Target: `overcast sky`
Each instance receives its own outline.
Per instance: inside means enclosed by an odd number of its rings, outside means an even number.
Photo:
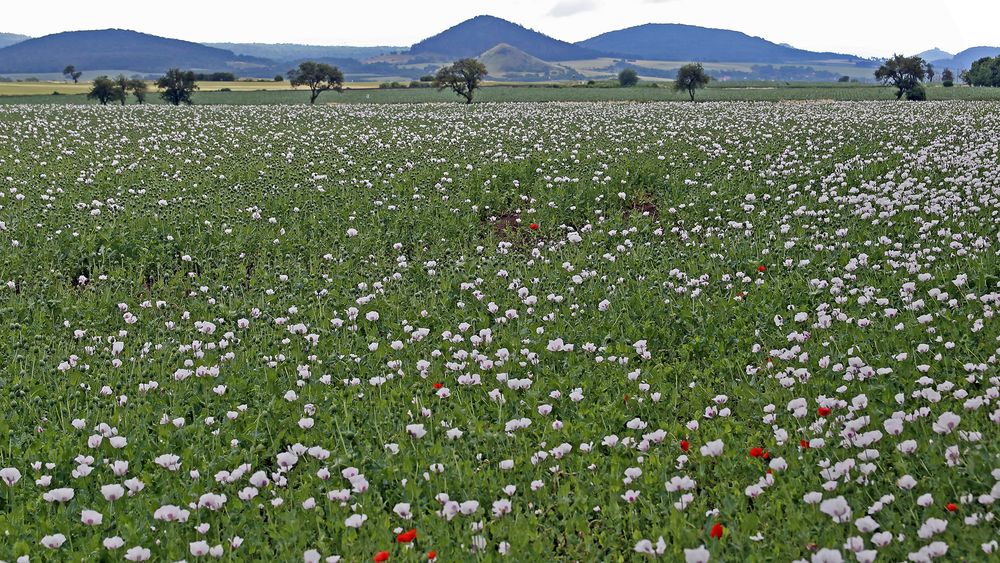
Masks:
[[[298,0],[278,3],[255,0],[173,0],[169,2],[104,4],[77,0],[45,0],[29,2],[9,0],[0,10],[0,31],[38,36],[61,31],[117,27],[199,42],[289,42],[328,45],[409,45],[477,14],[489,14],[508,19],[563,40],[578,41],[600,33],[644,23],[680,23],[731,29],[805,49],[844,52],[866,56],[886,56],[898,51],[909,55],[937,46],[952,53],[978,45],[1000,45],[1000,3],[996,0],[593,0],[435,0],[420,2],[409,0]]]

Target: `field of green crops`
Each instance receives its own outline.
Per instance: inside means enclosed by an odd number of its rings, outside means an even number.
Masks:
[[[895,101],[895,89],[871,84],[743,82],[717,82],[698,92],[698,99],[705,101],[804,101],[808,100],[865,101]],[[476,102],[622,102],[689,101],[687,92],[675,92],[668,83],[655,87],[645,84],[635,88],[569,86],[563,85],[505,86],[501,85],[484,87],[476,95]],[[193,99],[195,105],[308,105],[309,90],[274,90],[274,84],[264,84],[259,91],[245,90],[256,85],[251,83],[229,83],[235,91],[218,91],[227,83],[203,83],[204,90],[195,93]],[[317,100],[319,105],[360,104],[441,103],[460,101],[453,93],[432,88],[397,89],[357,88],[340,93],[326,92]],[[50,84],[44,95],[15,95],[26,87],[41,88],[38,84],[0,84],[0,104],[63,105],[98,104],[73,90],[71,85]],[[933,101],[1000,101],[1000,88],[942,87],[928,86],[928,98]],[[151,91],[146,103],[163,104],[155,91]]]
[[[9,561],[670,561],[986,561],[998,556],[1000,469],[1000,102],[935,103],[565,103],[290,106],[0,106],[0,560]]]

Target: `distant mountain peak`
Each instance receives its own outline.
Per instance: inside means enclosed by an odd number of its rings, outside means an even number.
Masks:
[[[409,49],[412,54],[433,54],[451,58],[475,57],[502,43],[508,44],[521,50],[530,55],[546,61],[556,61],[591,58],[597,54],[589,50],[548,36],[515,23],[490,15],[480,15],[464,21],[440,33],[415,44]]]
[[[12,33],[4,33],[0,32],[0,48],[15,44],[31,38],[29,36]]]

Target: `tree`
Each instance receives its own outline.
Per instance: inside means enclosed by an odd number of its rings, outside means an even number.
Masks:
[[[919,56],[907,57],[898,54],[887,60],[874,74],[875,78],[886,85],[892,85],[897,88],[896,99],[900,99],[916,88],[927,77],[927,63]]]
[[[182,71],[179,69],[175,68],[167,71],[165,75],[157,80],[156,85],[158,89],[162,90],[161,94],[161,98],[175,106],[183,103],[188,105],[192,105],[191,97],[194,91],[198,89],[195,79],[195,73],[192,71]]]
[[[69,65],[64,68],[63,74],[69,79],[72,79],[74,83],[78,83],[79,78],[82,76],[82,72],[76,70],[74,65]]]
[[[144,104],[148,90],[148,86],[145,81],[137,78],[129,80],[127,84],[127,90],[131,92],[136,99],[138,104]]]
[[[908,90],[907,90],[905,94],[908,101],[927,101],[927,95],[925,87],[922,84],[918,83]]]
[[[1000,87],[1000,56],[994,58],[986,57],[981,58],[973,62],[968,72],[968,81],[972,86],[987,87]]]
[[[117,101],[120,99],[124,99],[124,95],[117,85],[115,81],[106,76],[101,76],[94,79],[91,91],[87,95],[87,99],[96,99],[102,105],[106,105],[110,102]]]
[[[694,63],[685,65],[678,70],[674,85],[674,90],[679,92],[683,91],[687,91],[692,102],[695,101],[695,93],[697,89],[703,88],[710,82],[710,78],[705,72],[702,63]]]
[[[466,104],[472,104],[474,91],[480,87],[484,77],[488,74],[486,67],[479,60],[469,58],[459,60],[448,66],[441,68],[435,76],[433,84],[439,91],[450,89],[460,96],[466,99]]]
[[[118,99],[123,106],[126,105],[127,97],[130,86],[130,80],[123,74],[119,74],[114,80],[117,89],[119,93]]]
[[[636,71],[631,68],[625,68],[619,73],[618,78],[619,85],[622,87],[633,87],[637,85],[639,81],[639,77]]]
[[[293,87],[307,85],[311,92],[310,103],[314,104],[319,95],[324,91],[331,90],[343,92],[344,75],[338,68],[327,64],[310,61],[304,61],[295,69],[288,71],[287,75]]]
[[[849,83],[851,79],[849,75],[843,75],[838,78],[838,82],[841,83]]]
[[[944,87],[953,87],[955,77],[953,72],[950,68],[945,68],[941,75],[942,83]]]
[[[970,72],[967,70],[962,70],[959,75],[960,78],[966,85],[971,86],[972,84],[972,78]]]
[[[276,74],[273,79],[274,82],[283,82],[285,77],[280,74]]]
[[[926,63],[926,71],[928,83],[932,83],[935,76],[935,69],[931,63]]]

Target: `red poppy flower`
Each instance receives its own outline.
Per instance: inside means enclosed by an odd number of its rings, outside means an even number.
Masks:
[[[536,232],[539,228],[539,225],[536,223],[532,223],[530,226],[531,230],[536,230]]]
[[[432,551],[428,552],[427,556],[429,560],[433,560],[436,559],[437,554],[436,551]]]
[[[710,537],[717,539],[721,539],[723,535],[724,531],[724,527],[719,523],[715,523],[711,529],[710,533]]]
[[[949,503],[945,506],[949,512],[953,512],[957,510],[958,508],[956,504],[954,503]]]
[[[808,449],[810,448],[809,441],[807,440],[800,440],[800,447],[803,449]]]
[[[764,272],[766,271],[766,267],[764,265],[760,265],[758,268],[758,271],[763,273]]]
[[[629,400],[629,396],[627,395],[628,394],[624,395],[624,401],[627,402]]]
[[[409,543],[416,539],[417,535],[417,531],[414,529],[412,529],[397,535],[397,542],[402,543]]]
[[[688,452],[689,450],[689,442],[686,440],[682,440],[680,443],[680,447],[684,452]]]
[[[436,389],[441,389],[443,386],[443,384],[439,383],[434,383],[433,386]]]
[[[756,447],[750,449],[749,455],[754,458],[760,458],[764,456],[764,452],[762,448]]]
[[[372,560],[376,563],[381,563],[389,560],[390,556],[389,551],[383,551],[376,553]]]
[[[819,416],[824,417],[828,416],[831,412],[831,409],[827,407],[819,407],[817,412]]]

